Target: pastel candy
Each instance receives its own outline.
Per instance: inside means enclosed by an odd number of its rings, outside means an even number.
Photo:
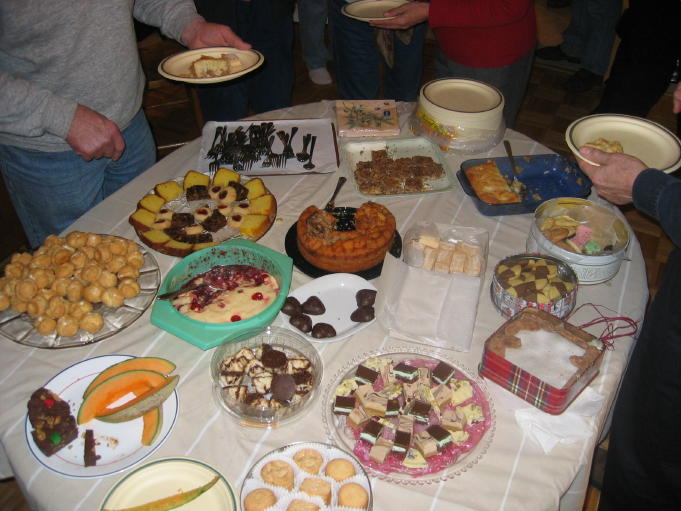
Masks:
[[[591,240],[592,230],[589,226],[581,224],[576,229],[575,236],[571,239],[577,246],[582,247],[588,243]]]

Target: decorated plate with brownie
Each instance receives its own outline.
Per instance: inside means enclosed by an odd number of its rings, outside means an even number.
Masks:
[[[335,342],[346,339],[371,324],[375,319],[374,303],[377,291],[375,286],[365,279],[357,275],[345,273],[338,273],[320,277],[301,286],[289,294],[281,310],[289,327],[305,336],[307,340],[314,342]]]
[[[323,372],[322,360],[314,346],[300,335],[288,329],[269,326],[263,333],[244,341],[227,343],[218,347],[212,357],[211,368],[215,398],[219,406],[230,416],[244,426],[275,427],[299,417],[318,394]]]
[[[229,239],[240,238],[255,241],[259,239],[269,230],[276,216],[277,206],[275,197],[269,192],[260,178],[247,179],[231,169],[220,168],[211,176],[190,169],[183,178],[160,183],[150,192],[140,199],[137,209],[129,218],[141,241],[155,250],[171,256],[183,257],[191,253],[220,243]]]
[[[340,370],[326,389],[323,398],[323,419],[327,435],[342,448],[351,451],[372,476],[403,484],[431,483],[454,477],[475,466],[488,449],[494,435],[495,417],[493,404],[484,384],[473,372],[424,348],[389,350],[382,352],[370,352],[357,357]]]
[[[363,467],[353,455],[333,445],[319,442],[298,442],[271,451],[254,463],[243,482],[241,490],[241,509],[245,511],[260,511],[266,509],[285,509],[289,511],[337,510],[350,508],[355,509],[372,510],[373,499],[370,481]]]
[[[126,355],[104,355],[79,362],[63,370],[34,392],[27,403],[28,411],[25,421],[25,434],[29,449],[38,462],[54,472],[68,477],[83,478],[101,477],[125,470],[151,455],[165,440],[174,426],[178,409],[178,398],[174,389],[180,376],[170,376],[176,365],[167,360],[153,357],[133,357]]]

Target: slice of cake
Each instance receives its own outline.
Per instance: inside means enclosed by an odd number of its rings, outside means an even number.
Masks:
[[[230,73],[230,62],[226,55],[222,55],[218,57],[213,57],[206,55],[202,55],[201,57],[193,62],[190,67],[191,75],[196,78],[208,78],[224,76]]]
[[[78,431],[75,418],[71,413],[69,405],[56,394],[45,388],[40,388],[33,393],[27,404],[29,421],[34,428],[31,433],[35,443],[46,456],[51,456],[73,441],[77,437]]]

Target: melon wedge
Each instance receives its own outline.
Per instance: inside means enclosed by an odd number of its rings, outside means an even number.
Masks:
[[[116,408],[101,410],[96,416],[97,419],[105,422],[116,423],[124,422],[135,419],[160,406],[174,391],[179,379],[179,375],[175,375],[168,378],[159,386],[153,388],[135,398]]]
[[[149,390],[163,385],[167,380],[163,374],[154,371],[144,370],[133,370],[117,374],[105,380],[95,387],[84,397],[77,414],[77,424],[84,424],[95,418],[115,402],[127,394],[132,393],[139,396],[147,394]]]
[[[83,393],[83,397],[87,396],[95,387],[107,379],[118,374],[128,371],[137,370],[146,370],[158,372],[165,376],[169,375],[176,368],[175,364],[165,359],[156,357],[137,357],[122,361],[109,367],[98,374],[98,376],[91,382]]]
[[[162,405],[161,405],[147,412],[142,416],[143,420],[143,427],[141,443],[146,446],[151,446],[158,436],[162,428]]]

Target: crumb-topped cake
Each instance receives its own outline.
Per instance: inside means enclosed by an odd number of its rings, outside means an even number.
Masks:
[[[359,162],[353,170],[354,177],[360,192],[370,195],[386,195],[423,192],[431,189],[430,181],[445,177],[444,167],[428,156],[419,155],[408,157],[391,158],[385,149],[371,152],[371,160]]]
[[[353,452],[365,466],[385,474],[398,473],[418,477],[437,473],[453,464],[477,445],[491,426],[491,414],[488,402],[482,390],[463,373],[444,361],[416,355],[409,358],[380,357],[368,359],[348,373],[335,389],[332,405],[337,427],[354,445]]]
[[[382,262],[394,239],[396,228],[395,218],[387,208],[374,202],[366,202],[357,209],[354,215],[354,228],[347,230],[339,230],[336,217],[331,213],[320,209],[313,205],[305,209],[297,221],[297,246],[302,256],[316,267],[333,272],[355,272],[365,270]]]

